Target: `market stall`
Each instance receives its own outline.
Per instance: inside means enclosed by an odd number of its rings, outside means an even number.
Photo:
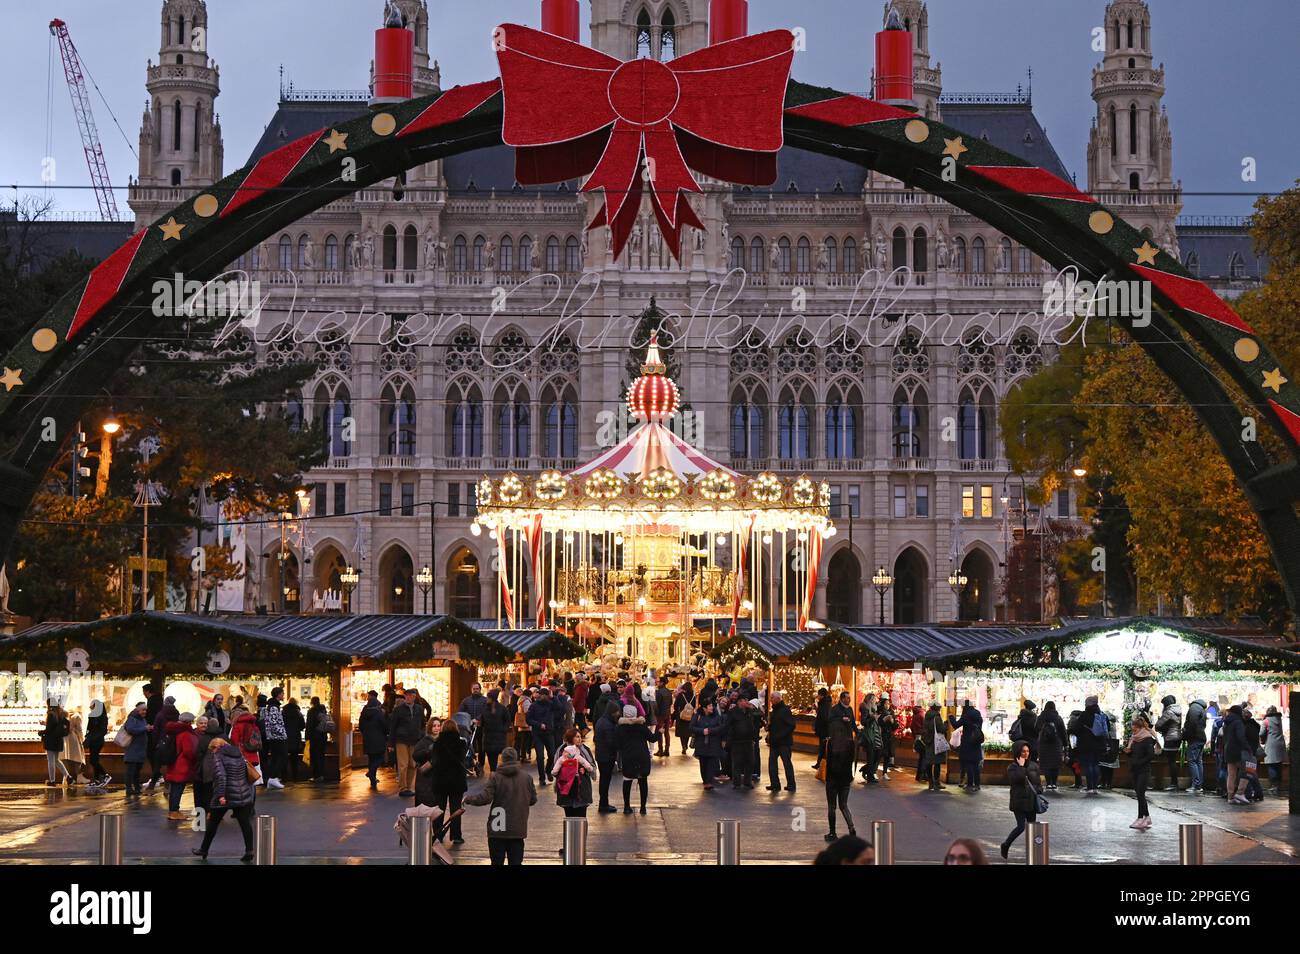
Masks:
[[[312,696],[318,696],[338,721],[342,672],[352,659],[344,651],[306,645],[257,628],[215,618],[148,612],[84,622],[42,624],[0,641],[0,781],[34,781],[44,776],[44,758],[39,737],[49,700],[60,701],[66,710],[81,713],[84,724],[97,700],[107,708],[109,731],[101,759],[109,773],[122,779],[121,754],[111,739],[150,683],[164,695],[174,696],[178,710],[200,714],[219,692],[228,708],[235,696],[244,696],[249,703],[279,685],[305,709]],[[327,772],[338,775],[337,755],[331,751],[326,762]]]

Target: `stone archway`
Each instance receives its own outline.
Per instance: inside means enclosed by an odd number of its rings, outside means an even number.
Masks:
[[[1123,279],[1151,284],[1155,306],[1147,322],[1120,319],[1124,328],[1176,386],[1216,441],[1258,517],[1292,607],[1300,596],[1300,381],[1281,367],[1272,351],[1235,312],[1166,253],[1150,247],[1143,235],[1070,184],[981,140],[928,118],[869,99],[790,81],[784,103],[784,141],[789,145],[852,160],[940,197],[989,224],[1059,268],[1075,266],[1084,280]],[[57,303],[4,357],[6,388],[0,400],[0,553],[8,552],[21,517],[63,445],[43,438],[51,419],[61,435],[69,434],[96,394],[95,382],[125,363],[141,339],[156,336],[177,313],[158,306],[155,282],[170,283],[176,275],[206,283],[263,240],[348,191],[360,190],[427,161],[501,143],[503,101],[499,79],[390,105],[384,110],[302,136],[187,200],[158,222],[136,233]],[[1260,417],[1280,436],[1282,454],[1240,436],[1243,409]],[[1230,378],[1239,402],[1219,376]]]
[[[414,565],[410,554],[401,545],[392,545],[384,552],[379,561],[376,597],[376,605],[379,613],[408,615],[414,613]]]
[[[916,547],[908,546],[895,560],[893,572],[893,621],[895,625],[917,625],[928,621],[929,566],[924,556]]]
[[[447,571],[447,604],[450,615],[459,619],[475,619],[482,618],[480,570],[478,557],[467,547],[462,546],[453,553],[448,562]]]
[[[967,554],[961,566],[961,572],[967,579],[966,585],[961,589],[959,604],[959,621],[985,621],[993,619],[997,581],[996,569],[993,561],[985,551],[977,547]]]
[[[862,583],[861,564],[850,548],[846,547],[837,551],[830,559],[827,571],[826,596],[826,614],[828,622],[855,625],[862,623]]]

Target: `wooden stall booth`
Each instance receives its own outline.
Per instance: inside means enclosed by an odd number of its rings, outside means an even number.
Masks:
[[[796,716],[795,749],[814,753],[818,749],[812,715],[815,709],[816,695],[815,672],[804,666],[792,663],[790,659],[823,631],[749,631],[742,628],[736,635],[719,644],[710,653],[721,671],[739,678],[745,671],[757,669],[764,675],[767,700],[772,690],[779,690]]]
[[[0,782],[34,782],[45,778],[45,761],[40,738],[48,700],[60,700],[67,711],[80,713],[84,725],[96,700],[106,706],[110,723],[101,761],[114,778],[125,778],[120,749],[111,741],[135,703],[144,700],[143,687],[146,683],[175,698],[178,711],[200,715],[219,692],[227,709],[241,695],[252,710],[257,696],[280,686],[305,712],[312,697],[319,697],[340,725],[341,683],[352,656],[331,647],[305,644],[260,628],[214,617],[145,612],[78,623],[43,623],[0,641]],[[338,778],[337,744],[332,740],[326,759],[327,776]]]

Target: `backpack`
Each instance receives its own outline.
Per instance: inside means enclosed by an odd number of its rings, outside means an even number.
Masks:
[[[1018,717],[1012,724],[1008,732],[1008,737],[1010,741],[1014,742],[1023,740],[1024,735],[1021,721]]]
[[[1099,738],[1105,739],[1109,738],[1109,731],[1110,725],[1108,717],[1103,713],[1099,712],[1095,714],[1091,728],[1092,734]]]
[[[175,763],[178,756],[178,748],[175,734],[166,734],[157,747],[157,753],[160,764],[169,766]]]
[[[253,728],[248,736],[242,744],[242,748],[246,751],[253,752],[259,752],[262,748],[262,737],[261,733],[257,728]]]
[[[678,717],[679,721],[684,721],[689,722],[693,719],[695,710],[693,706],[688,702],[682,709]]]
[[[1042,730],[1043,740],[1047,742],[1053,742],[1057,741],[1057,731],[1054,722],[1048,721],[1043,724]]]

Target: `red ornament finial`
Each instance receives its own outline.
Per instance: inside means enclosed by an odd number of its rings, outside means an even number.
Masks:
[[[667,420],[680,406],[680,393],[676,384],[666,374],[667,368],[658,351],[657,331],[651,334],[642,368],[642,376],[635,381],[629,391],[627,402],[628,409],[638,419],[649,422]]]

